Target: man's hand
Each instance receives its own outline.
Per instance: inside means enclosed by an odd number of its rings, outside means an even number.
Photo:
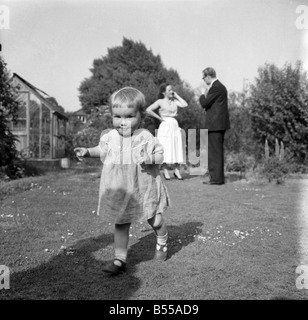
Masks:
[[[207,96],[209,89],[209,87],[205,87],[204,91],[204,95]]]

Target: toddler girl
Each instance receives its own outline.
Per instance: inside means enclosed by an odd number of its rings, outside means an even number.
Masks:
[[[166,187],[160,175],[159,166],[163,160],[163,148],[158,141],[148,130],[139,128],[143,114],[145,103],[144,95],[137,89],[130,87],[125,87],[113,93],[110,99],[110,106],[114,129],[108,129],[102,132],[99,145],[92,148],[75,148],[77,157],[100,157],[103,163],[100,185],[98,208],[97,214],[105,217],[115,224],[114,239],[115,254],[114,261],[104,266],[103,270],[109,274],[116,275],[126,270],[126,263],[128,247],[130,226],[132,222],[147,220],[155,232],[157,239],[155,258],[163,261],[167,259],[167,240],[168,236],[166,224],[162,215],[170,203]]]

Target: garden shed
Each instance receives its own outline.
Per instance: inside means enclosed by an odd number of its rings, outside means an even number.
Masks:
[[[87,122],[88,115],[86,113],[83,109],[81,109],[77,110],[77,111],[73,113],[73,117],[77,117],[80,122],[84,124]]]
[[[13,73],[12,81],[12,85],[16,91],[16,100],[20,102],[20,105],[18,113],[17,122],[11,122],[11,129],[13,134],[17,136],[16,148],[23,157],[33,160],[58,161],[65,156],[65,144],[68,127],[68,119],[64,113],[64,109],[56,103],[55,99],[33,85],[15,73]]]

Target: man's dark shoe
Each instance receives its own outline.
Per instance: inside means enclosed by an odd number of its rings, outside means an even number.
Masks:
[[[102,270],[107,273],[111,275],[117,275],[122,273],[126,271],[126,263],[123,262],[123,261],[116,259],[112,261],[103,266]],[[115,261],[118,261],[122,264],[119,266],[114,263]]]
[[[205,181],[203,181],[203,184],[208,185],[222,185],[225,183],[223,182],[219,182],[221,183],[217,182]]]

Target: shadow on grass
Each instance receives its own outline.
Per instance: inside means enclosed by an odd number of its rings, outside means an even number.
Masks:
[[[37,267],[23,271],[11,274],[10,281],[10,289],[0,292],[0,300],[14,300],[18,299],[29,300],[80,300],[125,300],[130,298],[132,294],[142,286],[142,279],[135,276],[137,265],[141,262],[153,259],[156,241],[154,232],[145,236],[137,243],[132,245],[129,250],[128,269],[126,273],[115,277],[106,276],[102,271],[102,266],[106,263],[104,250],[108,250],[106,247],[113,244],[113,234],[104,234],[95,238],[89,238],[78,241],[75,245],[68,248],[45,263],[41,264]],[[194,241],[194,234],[200,233],[199,227],[203,224],[196,222],[191,222],[178,226],[169,226],[169,234],[170,238],[169,247],[169,259],[183,247]],[[144,266],[149,268],[149,273],[152,269],[152,266]],[[176,239],[181,237],[181,243]]]
[[[204,225],[200,222],[189,222],[178,226],[168,225],[168,256],[167,260],[172,258],[172,256],[178,252],[184,247],[188,245],[194,241],[194,236],[202,232],[201,226]],[[154,256],[156,243],[156,238],[154,232],[151,232],[150,234],[144,237],[137,243],[131,246],[128,254],[130,259],[129,262],[133,265],[137,264],[144,261],[152,260]],[[144,231],[151,231],[152,229],[150,228]]]

